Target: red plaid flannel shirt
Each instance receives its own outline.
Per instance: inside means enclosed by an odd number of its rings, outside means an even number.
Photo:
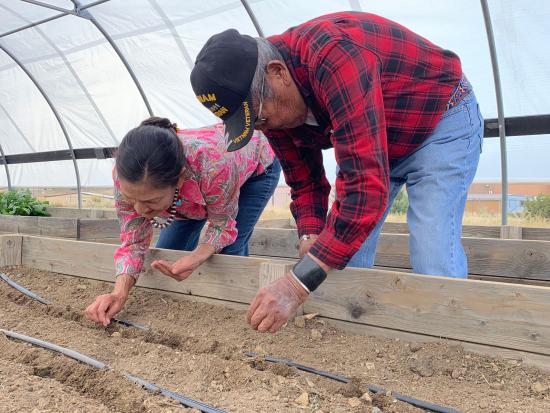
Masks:
[[[266,135],[282,165],[286,181],[291,189],[291,210],[297,222],[299,234],[320,234],[309,252],[331,267],[343,269],[381,218],[388,202],[389,189],[389,163],[413,152],[429,135],[437,124],[454,89],[462,75],[460,60],[454,53],[439,47],[401,25],[376,15],[364,13],[344,12],[319,17],[268,39],[281,53],[298,87],[320,126],[303,125],[294,129],[266,131]],[[336,200],[327,219],[330,186],[325,175],[321,150],[334,147],[336,160],[340,170],[336,179]]]

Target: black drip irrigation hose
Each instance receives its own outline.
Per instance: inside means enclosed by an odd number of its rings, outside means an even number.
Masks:
[[[47,305],[53,304],[51,302],[28,290],[14,281],[6,275],[0,272],[0,278],[12,287],[28,297],[37,301],[42,304]],[[150,329],[149,327],[136,323],[130,321],[113,318],[112,322],[122,325],[126,327],[134,327],[145,331],[149,331]]]
[[[248,357],[259,357],[268,362],[284,365],[295,368],[299,370],[311,373],[343,383],[348,383],[350,379],[348,377],[320,370],[300,364],[288,359],[280,359],[267,355],[263,356],[253,352],[244,352],[244,355]],[[463,413],[456,409],[421,400],[408,396],[397,393],[392,391],[392,396],[398,400],[429,411],[440,413]],[[381,393],[385,394],[387,390],[381,387],[374,385],[368,385],[368,390],[374,394]]]
[[[8,337],[22,341],[51,351],[59,353],[98,369],[105,369],[109,367],[105,364],[95,359],[67,348],[32,337],[8,330],[0,329],[1,332]],[[195,400],[181,394],[173,392],[165,388],[156,385],[136,376],[131,375],[127,373],[121,373],[125,378],[141,386],[147,390],[154,392],[160,392],[165,396],[177,401],[181,404],[186,407],[199,409],[202,413],[227,413],[227,411],[216,408],[200,401]]]

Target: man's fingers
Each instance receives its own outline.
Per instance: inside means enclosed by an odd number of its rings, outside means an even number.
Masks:
[[[271,333],[274,333],[278,331],[285,325],[288,320],[283,319],[279,319],[273,323],[269,329],[270,334]]]
[[[250,325],[255,329],[259,328],[258,327],[264,319],[270,315],[270,313],[266,307],[265,305],[260,305],[253,314],[250,319]]]
[[[247,322],[247,323],[251,324],[251,319],[256,310],[261,303],[264,295],[263,289],[260,289],[258,292],[250,305],[245,317]]]
[[[275,321],[274,316],[271,314],[267,314],[259,324],[257,328],[258,331],[263,333],[264,332],[268,331],[274,325]]]

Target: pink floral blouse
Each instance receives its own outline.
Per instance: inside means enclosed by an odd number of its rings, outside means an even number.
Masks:
[[[178,135],[182,142],[189,167],[184,171],[186,178],[180,189],[181,204],[176,206],[176,219],[209,219],[205,234],[201,242],[209,244],[218,252],[235,241],[237,236],[236,221],[240,188],[250,176],[262,174],[274,159],[274,154],[264,136],[256,132],[248,145],[238,151],[226,152],[223,126],[222,123],[194,130],[178,130]],[[148,219],[139,215],[130,203],[124,200],[120,192],[120,185],[115,169],[113,175],[115,191],[115,205],[121,228],[120,239],[122,244],[114,253],[116,275],[127,274],[137,279],[142,269],[145,254],[149,248],[152,237],[152,226]]]

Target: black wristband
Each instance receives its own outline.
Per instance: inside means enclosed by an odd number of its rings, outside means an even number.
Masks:
[[[293,273],[299,281],[305,285],[310,292],[311,292],[318,288],[319,285],[326,279],[327,275],[326,271],[322,268],[307,254],[306,254],[295,264],[292,270]]]

